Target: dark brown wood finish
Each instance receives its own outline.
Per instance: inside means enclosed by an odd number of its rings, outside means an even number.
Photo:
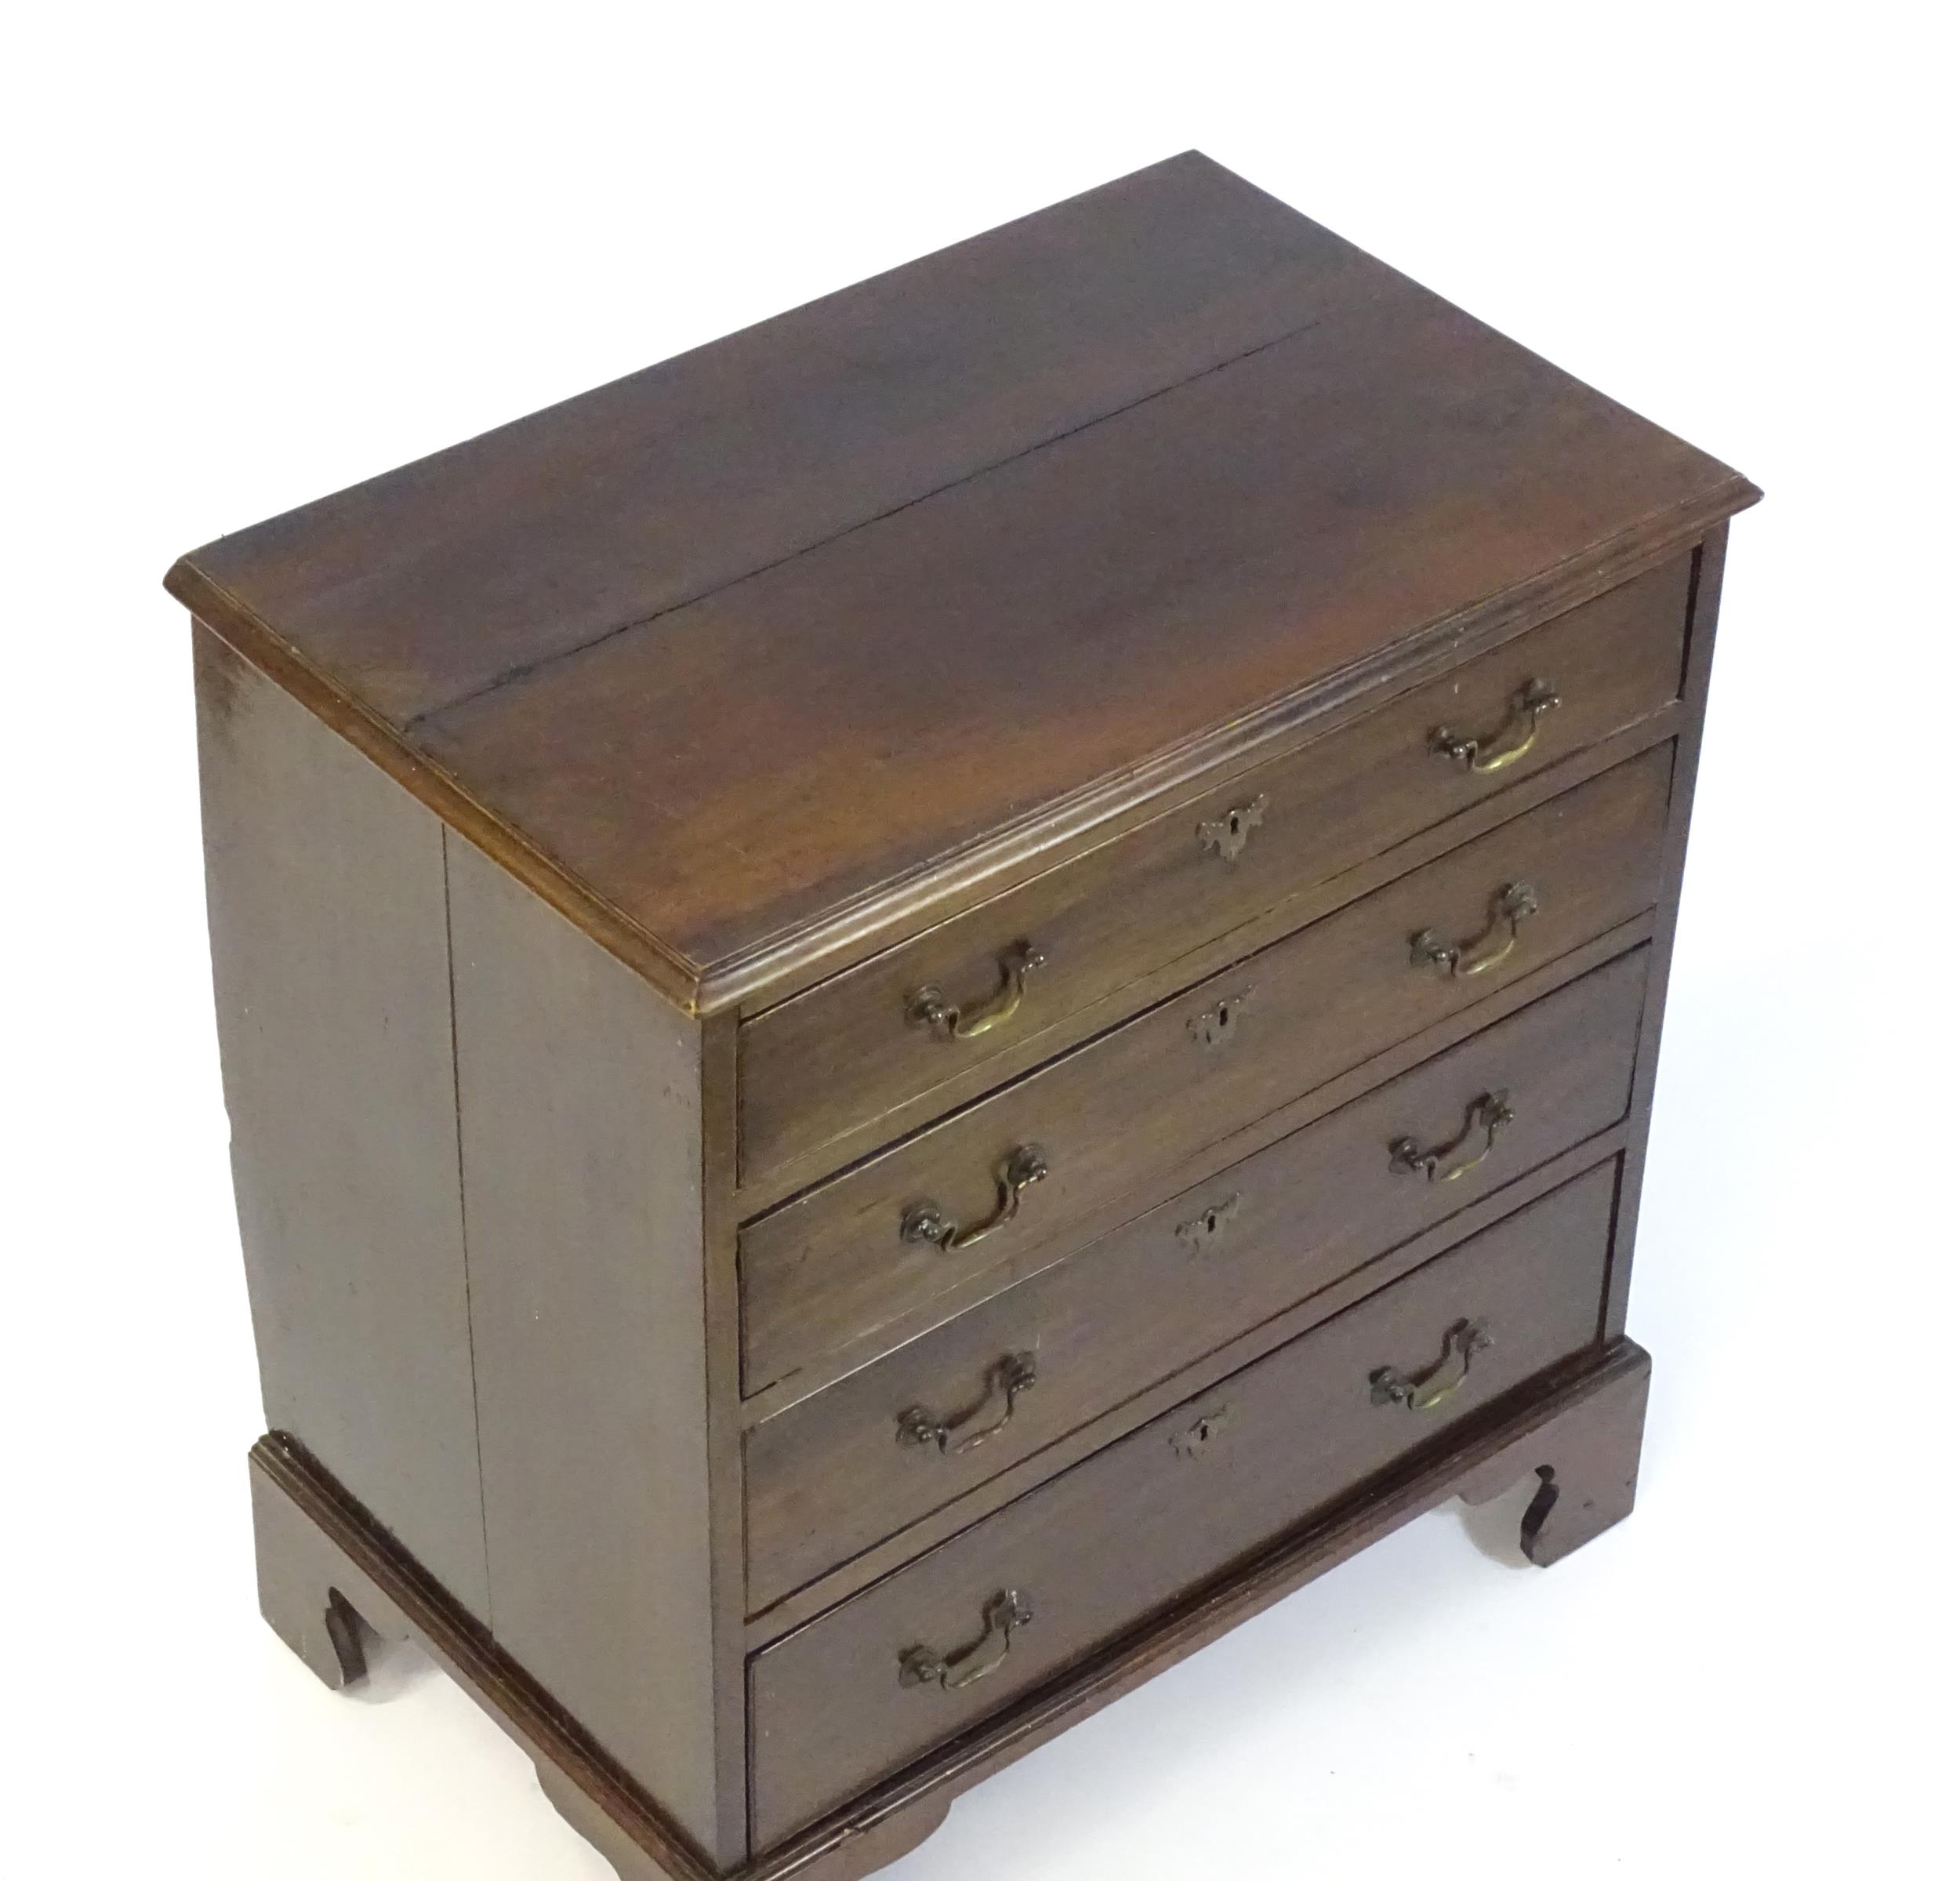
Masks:
[[[1081,1249],[1066,1260],[751,1430],[747,1440],[749,1583],[751,1607],[760,1609],[1224,1344],[1620,1119],[1628,1097],[1647,964],[1646,949],[1619,959]],[[1475,1166],[1435,1178],[1394,1163],[1390,1146],[1406,1138],[1429,1147],[1457,1138],[1478,1100],[1500,1094],[1513,1114],[1495,1135],[1475,1128],[1465,1153],[1488,1152]],[[902,1441],[906,1415],[917,1407],[955,1424],[944,1443]],[[1032,1382],[1009,1399],[1002,1368],[1025,1354]]]
[[[482,1621],[489,1614],[450,1029],[442,825],[212,636],[194,634],[209,912],[223,1081],[238,1213],[269,1427],[296,1433],[353,1494],[386,1512],[393,1530],[463,1608]]]
[[[1011,1255],[1065,1235],[1080,1215],[1112,1193],[1147,1193],[1155,1171],[1501,986],[1510,976],[1562,953],[1649,906],[1657,895],[1671,753],[1662,746],[1568,793],[1219,975],[1038,1073],[748,1226],[741,1236],[745,1382],[751,1391]],[[1465,940],[1491,928],[1494,899],[1520,883],[1535,890],[1538,910],[1522,921],[1509,955],[1472,976],[1455,976],[1413,960],[1410,937],[1422,929]],[[980,1224],[996,1211],[1000,1174],[1026,1149],[1039,1148],[1048,1171],[1008,1222],[968,1251],[906,1240],[902,1224],[914,1206],[929,1201],[963,1224]]]
[[[722,468],[677,481],[641,451],[682,406],[728,409],[727,362],[706,351],[198,552],[172,572],[173,586],[216,628],[307,689],[413,788],[684,1001],[708,1011],[793,979],[807,959],[841,965],[959,888],[982,850],[995,875],[1035,873],[1044,848],[1133,797],[1243,749],[1262,706],[1316,711],[1348,680],[1527,626],[1691,542],[1755,494],[1745,480],[1578,383],[1404,278],[1200,162],[1128,180],[1122,213],[1091,208],[1050,294],[1092,307],[1061,350],[1094,354],[1106,319],[1159,371],[1121,367],[1117,394],[1062,403],[1066,421],[947,433],[898,481],[837,453],[828,430],[931,428],[936,371],[840,416],[818,393],[801,443],[735,423]],[[788,371],[835,354],[829,323],[863,321],[901,355],[951,356],[981,407],[1003,393],[1003,369],[978,364],[953,264],[939,257],[887,278],[860,314],[824,302],[739,338]],[[1250,280],[1292,270],[1312,283],[1276,321],[1261,312],[1196,352],[1150,296],[1127,307],[1109,274],[1124,216],[1147,220],[1156,266],[1174,281],[1215,266],[1221,189],[1248,228]],[[727,484],[752,488],[817,449],[815,510],[777,539],[767,496],[726,546],[699,518]],[[956,648],[957,685],[931,684],[935,662]],[[649,512],[679,520],[648,551]],[[661,557],[662,542],[716,543]]]
[[[329,1684],[361,1676],[366,1625],[423,1643],[534,1757],[545,1792],[631,1881],[855,1881],[917,1844],[964,1788],[1454,1490],[1483,1497],[1537,1472],[1523,1545],[1548,1562],[1627,1512],[1637,1472],[1647,1360],[1620,1336],[1727,522],[1754,488],[1196,154],[1188,154],[196,552],[169,579],[194,609],[216,986],[242,1230],[271,1435],[252,1454],[262,1604],[269,1620]],[[977,1240],[1018,1149],[1018,1207]]]
[[[797,1631],[848,1598],[875,1583],[1160,1414],[1396,1281],[1501,1218],[1617,1153],[1627,1135],[1624,1124],[1610,1128],[1332,1284],[1298,1305],[1243,1333],[1205,1358],[1082,1427],[757,1615],[746,1628],[750,1650],[756,1652]]]
[[[1597,1335],[1614,1185],[1610,1166],[1566,1187],[1247,1371],[1225,1381],[756,1658],[752,1669],[754,1837],[764,1847],[1000,1706],[1286,1530],[1477,1408],[1590,1345]],[[1491,1346],[1475,1354],[1453,1393],[1424,1412],[1382,1399],[1372,1382],[1385,1367],[1425,1375],[1439,1361],[1452,1330],[1468,1322],[1486,1327]],[[997,1659],[991,1677],[904,1681],[901,1661],[920,1644],[950,1656],[980,1637],[980,1655],[964,1669]],[[983,1613],[1002,1592],[1025,1595],[1031,1619],[985,1636]]]
[[[1639,1346],[1624,1339],[1498,1416],[1471,1425],[1453,1447],[1422,1453],[1410,1464],[1108,1650],[811,1828],[730,1872],[730,1881],[858,1881],[931,1836],[960,1794],[1454,1494],[1486,1500],[1537,1474],[1536,1532],[1519,1538],[1537,1564],[1548,1567],[1625,1515],[1635,1481],[1650,1362]],[[269,1436],[252,1452],[252,1487],[262,1601],[268,1624],[332,1690],[365,1677],[364,1659],[341,1660],[325,1625],[328,1611],[351,1612],[385,1639],[412,1640],[533,1759],[543,1794],[630,1881],[708,1881],[710,1874],[651,1807],[445,1597],[301,1451]]]
[[[653,617],[1312,325],[1379,263],[1196,152],[1187,153],[204,547],[187,563],[397,727]]]
[[[699,1846],[724,1864],[744,1852],[742,1824],[717,1811],[739,1788],[739,1746],[730,1773],[718,1763],[710,1549],[713,1496],[735,1490],[711,1480],[702,1327],[705,1309],[699,1033],[662,999],[465,842],[450,841],[449,918],[455,953],[456,1061],[494,1636]]]
[[[1372,658],[1413,624],[1450,621],[1457,596],[1504,594],[1559,557],[1562,541],[1590,543],[1652,510],[1691,475],[1686,447],[1641,452],[1638,420],[1539,382],[1524,356],[1435,302],[1399,306],[1384,296],[1316,327],[662,617],[422,721],[416,735],[432,759],[626,915],[705,968],[827,917],[870,884],[909,879],[1034,807],[1056,801],[1198,728],[1218,727]],[[959,650],[946,685],[921,686],[921,648]],[[1570,454],[1590,446],[1615,467],[1610,478],[1572,478]],[[1464,380],[1410,374],[1409,356],[1461,366]],[[1203,503],[1204,557],[1192,557],[1192,506]],[[1467,515],[1457,493],[1473,477],[1486,495]],[[1377,497],[1365,510],[1342,507],[1356,487]],[[739,736],[702,739],[705,724],[739,728]],[[1403,427],[1426,439],[1417,454],[1396,434]],[[1307,519],[1341,513],[1338,535]],[[1710,473],[1708,500],[1734,500]]]
[[[1685,560],[1656,569],[1292,755],[1236,777],[1098,850],[764,1014],[742,1029],[742,1161],[746,1183],[1040,1032],[1074,1011],[1421,830],[1653,714],[1678,693],[1686,617],[1689,563]],[[1020,1001],[1005,1019],[971,1037],[920,1022],[920,990],[937,986],[971,1014],[988,1002],[1030,947],[1041,963],[1022,975]],[[1481,770],[1437,747],[1443,729],[1484,736]],[[1548,697],[1556,708],[1519,710],[1519,699]]]
[[[1727,534],[1726,524],[1712,531],[1697,551],[1690,598],[1690,624],[1682,692],[1692,705],[1678,746],[1666,842],[1664,891],[1656,920],[1657,970],[1646,1004],[1634,1088],[1632,1142],[1620,1204],[1621,1232],[1610,1286],[1606,1323],[1610,1334],[1624,1333],[1632,1278],[1632,1255],[1646,1164],[1646,1150],[1657,1071],[1667,990],[1712,665]]]
[[[1682,723],[1684,708],[1678,701],[1639,723],[1489,797],[1300,894],[1058,1022],[1036,1038],[1007,1046],[995,1055],[825,1146],[740,1188],[735,1200],[741,1219],[753,1219],[835,1174],[1111,1030],[1227,968],[1262,952],[1298,930],[1409,874],[1506,822],[1669,740]]]

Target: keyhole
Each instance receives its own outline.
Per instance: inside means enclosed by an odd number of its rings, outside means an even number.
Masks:
[[[1240,812],[1235,810],[1229,813],[1227,821],[1228,829],[1230,834],[1236,837],[1241,831],[1241,819]]]
[[[1208,1235],[1215,1234],[1218,1229],[1219,1218],[1216,1210],[1208,1210],[1203,1218],[1205,1230]]]
[[[1217,1021],[1221,1029],[1228,1029],[1232,1022],[1232,1010],[1229,1004],[1221,1003],[1217,1010]]]

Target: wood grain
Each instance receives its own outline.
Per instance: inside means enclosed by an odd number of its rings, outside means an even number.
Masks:
[[[701,1847],[725,1863],[742,1853],[739,1813],[724,1822],[718,1771],[710,1543],[712,1507],[705,1371],[700,1070],[697,1032],[639,981],[466,844],[452,840],[448,862],[456,963],[456,1039],[494,1634],[506,1650]]]
[[[1693,456],[1437,303],[1369,299],[1292,338],[504,688],[430,716],[417,736],[434,761],[621,910],[703,967],[824,917],[868,888],[908,876],[1001,826],[1181,739],[1339,674],[1465,604],[1502,592],[1700,485]]]
[[[1689,565],[1686,560],[1657,569],[1290,756],[1247,772],[1092,852],[763,1015],[741,1030],[742,1178],[745,1183],[1043,1032],[1073,1012],[1344,870],[1655,713],[1677,694],[1686,625]],[[1043,956],[1012,1018],[974,1038],[952,1039],[909,1018],[919,990],[932,984],[969,1005],[994,992],[1011,950],[1025,944]],[[1489,732],[1508,723],[1517,695],[1535,683],[1554,690],[1561,703],[1537,723],[1528,750],[1506,768],[1480,774],[1436,752],[1431,736],[1441,726]],[[1241,808],[1258,817],[1229,859],[1198,836]]]
[[[452,1059],[441,824],[213,636],[194,633],[208,905],[225,1099],[232,1129],[232,1167],[268,1425],[305,1444],[479,1621],[489,1616]]]
[[[1189,151],[198,550],[186,560],[398,726],[706,593],[1269,343],[1315,320],[1351,271],[1381,271],[1352,247],[1200,155]]]
[[[1490,1497],[1553,1462],[1554,1474],[1577,1484],[1627,1481],[1624,1444],[1638,1440],[1650,1364],[1642,1348],[1623,1338],[1548,1381],[1544,1389],[1463,1426],[1457,1443],[1425,1451],[1359,1497],[1343,1503],[1030,1697],[787,1841],[728,1872],[728,1881],[855,1881],[907,1851],[940,1826],[957,1796],[1450,1496],[1457,1488]],[[303,1657],[304,1627],[318,1624],[322,1589],[337,1591],[384,1636],[412,1639],[535,1763],[543,1793],[629,1881],[706,1881],[713,1873],[652,1805],[597,1753],[429,1579],[387,1545],[305,1456],[267,1438],[252,1452],[252,1498],[267,1617]]]
[[[1647,1360],[1620,1337],[1726,527],[1754,486],[1192,153],[196,552],[169,577],[194,612],[216,986],[242,1230],[270,1433],[252,1458],[263,1611],[329,1684],[363,1676],[362,1623],[423,1643],[535,1759],[543,1791],[631,1881],[856,1881],[931,1833],[961,1791],[1444,1495],[1535,1478],[1520,1544],[1546,1562],[1625,1513],[1636,1482]],[[956,1047],[906,1022],[927,982],[971,1014],[1020,942],[1046,957],[1012,1017]],[[1527,681],[1561,695],[1515,762],[1486,776],[1436,750],[1437,731],[1496,739]],[[1033,1146],[1047,1173],[982,1240],[1003,1166]],[[1455,1182],[1421,1165],[1476,1146],[1479,1116],[1500,1133]],[[1412,1411],[1377,1374],[1443,1384],[1462,1388]],[[1011,1636],[979,1630],[1009,1587],[1034,1609]],[[1524,882],[1536,896],[1508,948],[1497,904]],[[964,1230],[901,1235],[925,1204]]]
[[[749,1224],[741,1240],[746,1389],[753,1391],[824,1352],[1038,1244],[1068,1238],[1078,1217],[1117,1194],[1151,1199],[1153,1173],[1405,1037],[1408,1037],[1651,905],[1657,892],[1671,753],[1661,746],[1543,805],[1177,997],[1047,1068]],[[1465,937],[1486,926],[1494,894],[1519,881],[1534,884],[1541,902],[1508,959],[1473,978],[1451,978],[1411,964],[1410,936],[1424,928]],[[967,1251],[906,1242],[900,1226],[912,1206],[928,1200],[964,1224],[982,1222],[996,1206],[996,1175],[1018,1147],[1040,1148],[1051,1169],[1010,1222]],[[1232,1035],[1210,1046],[1195,1032],[1221,1004],[1232,1008]]]
[[[470,837],[688,1010],[780,997],[1034,874],[1156,792],[1189,794],[1261,739],[1293,737],[1356,688],[1494,645],[1686,548],[1756,495],[1753,485],[1199,157],[1188,157],[198,552],[172,572],[172,590]]]
[[[1606,966],[1084,1247],[1067,1259],[750,1431],[746,1442],[750,1603],[757,1610],[1069,1434],[1074,1429],[1620,1120],[1627,1104],[1648,960],[1645,949]],[[1479,1167],[1453,1180],[1429,1181],[1395,1169],[1388,1146],[1410,1132],[1432,1143],[1456,1135],[1468,1103],[1487,1092],[1504,1092],[1515,1113]],[[1036,1379],[997,1433],[965,1454],[897,1442],[902,1418],[915,1405],[940,1415],[971,1408],[975,1426],[999,1417],[1003,1401],[989,1375],[1004,1358],[1024,1352],[1035,1362]]]
[[[1597,1336],[1613,1185],[1610,1166],[1557,1191],[1385,1291],[1181,1407],[758,1656],[752,1664],[754,1836],[764,1848],[931,1746],[957,1734],[1256,1549],[1505,1393],[1590,1345]],[[949,1651],[975,1636],[983,1603],[1003,1589],[1023,1592],[1034,1610],[994,1676],[960,1690],[900,1684],[900,1657],[919,1643]],[[1443,1407],[1425,1414],[1371,1401],[1370,1375],[1384,1365],[1418,1370],[1432,1362],[1447,1330],[1465,1319],[1486,1322],[1494,1342]]]

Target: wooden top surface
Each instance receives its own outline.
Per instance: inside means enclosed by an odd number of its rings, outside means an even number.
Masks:
[[[206,622],[683,1004],[708,1010],[862,955],[982,881],[1028,872],[1035,852],[1312,706],[1316,699],[1439,644],[1568,605],[1599,567],[1647,560],[1755,499],[1748,483],[1192,152],[195,551],[172,569],[169,586]]]

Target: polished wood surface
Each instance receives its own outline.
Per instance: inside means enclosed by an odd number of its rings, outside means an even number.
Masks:
[[[194,612],[216,985],[245,1251],[270,1430],[252,1458],[261,1606],[328,1684],[361,1678],[366,1625],[421,1643],[532,1756],[546,1793],[630,1881],[858,1881],[930,1835],[963,1790],[1441,1498],[1534,1482],[1520,1544],[1546,1563],[1628,1512],[1637,1476],[1648,1363],[1621,1333],[1727,525],[1754,488],[1207,162],[1189,154],[193,554],[169,577]]]
[[[752,1668],[755,1831],[765,1847],[935,1743],[953,1736],[1095,1645],[1120,1632],[1465,1416],[1592,1342],[1598,1331],[1614,1178],[1610,1165],[1540,1202],[1247,1371],[1220,1384],[756,1658]],[[918,1643],[950,1649],[977,1634],[986,1602],[1000,1590],[1021,1591],[1033,1610],[993,1675],[956,1690],[901,1683],[901,1657]],[[1370,1377],[1384,1366],[1428,1366],[1450,1327],[1465,1320],[1487,1324],[1492,1340],[1452,1397],[1427,1414],[1372,1401]]]
[[[397,727],[528,672],[1248,353],[1315,321],[1354,271],[1381,271],[1350,245],[1196,152],[1188,152],[200,549],[186,561]]]
[[[1672,558],[1755,494],[1746,481],[1199,158],[1127,179],[1106,207],[1085,197],[1047,234],[1019,224],[987,246],[970,300],[958,260],[940,256],[738,338],[807,398],[775,400],[753,436],[731,403],[729,358],[699,354],[187,557],[172,583],[213,627],[284,671],[402,779],[685,1004],[705,1011],[791,984],[807,961],[848,965],[914,908],[967,891],[980,851],[993,877],[1033,874],[1073,829],[1239,752],[1262,709],[1312,713],[1345,683],[1530,626],[1642,563]],[[904,362],[892,392],[863,390],[832,329],[839,323]],[[909,467],[886,463],[891,439],[931,429],[935,398],[964,414]],[[1145,231],[1164,293],[1123,295],[1125,241]],[[1050,284],[1001,332],[1016,271]],[[798,500],[778,510],[776,478],[815,454]],[[687,444],[691,410],[719,423],[706,463]],[[1104,360],[1107,387],[1070,390],[1078,355]],[[1081,287],[1058,338],[1019,343]],[[1047,352],[1061,379],[1031,393],[1021,369]],[[979,416],[1000,398],[1035,400],[1040,416]],[[868,468],[834,439],[879,433]]]
[[[1469,1425],[1453,1446],[1423,1451],[1410,1464],[1164,1614],[1156,1623],[1071,1669],[1065,1676],[811,1828],[724,1873],[727,1881],[858,1881],[931,1836],[957,1796],[1454,1494],[1486,1500],[1536,1475],[1527,1560],[1548,1567],[1628,1514],[1637,1476],[1650,1362],[1641,1348],[1623,1338],[1497,1416]],[[334,1596],[384,1638],[412,1640],[533,1760],[543,1793],[626,1881],[711,1881],[716,1876],[628,1781],[598,1756],[507,1657],[499,1652],[300,1451],[269,1437],[252,1451],[251,1476],[261,1597],[267,1623],[334,1690],[365,1677],[365,1665],[343,1667],[323,1624]]]
[[[1663,746],[1569,792],[1236,966],[1040,1072],[750,1224],[741,1233],[745,1387],[751,1392],[1008,1256],[1065,1236],[1078,1216],[1112,1193],[1148,1194],[1154,1171],[1485,994],[1650,906],[1657,895],[1671,752]],[[1529,881],[1540,899],[1508,956],[1474,976],[1451,976],[1414,964],[1410,940],[1421,929],[1473,936],[1490,925],[1493,899],[1509,884]],[[953,1251],[902,1238],[908,1210],[927,1199],[965,1223],[982,1222],[996,1207],[996,1177],[1018,1149],[1039,1146],[1050,1169],[1009,1222],[969,1250]]]
[[[304,1432],[311,1450],[354,1495],[387,1512],[397,1534],[467,1611],[486,1620],[488,1609],[449,1015],[442,826],[223,644],[201,630],[194,637],[208,904],[225,1102],[232,1132],[232,1168],[268,1427]]]
[[[1727,475],[1697,462],[1569,382],[1544,384],[1524,356],[1455,314],[1375,296],[1303,332],[627,633],[422,721],[416,737],[434,761],[613,905],[705,968],[831,914],[871,887],[913,878],[967,844],[1156,750],[1377,657],[1416,623],[1449,620],[1466,592],[1494,597],[1624,524],[1679,500],[1733,503]],[[921,688],[921,648],[958,648],[949,687]],[[1600,480],[1571,474],[1570,439],[1585,437],[1614,470]],[[1457,500],[1467,481],[1486,492],[1472,510]],[[703,739],[703,724],[740,727],[740,736]],[[1377,415],[1364,432],[1351,419],[1363,405]]]
[[[739,1818],[717,1819],[730,1791],[718,1768],[717,1739],[710,1549],[712,1498],[702,1328],[705,1309],[699,1034],[662,999],[467,844],[452,841],[448,881],[455,980],[456,1065],[493,1633],[702,1848],[730,1858],[742,1847]],[[596,1612],[615,1616],[603,1631],[589,1623]]]
[[[1644,948],[1614,961],[1089,1244],[1065,1260],[752,1429],[746,1440],[750,1603],[757,1609],[1046,1447],[1086,1422],[1618,1120],[1628,1101],[1649,958]],[[1428,1142],[1456,1135],[1470,1102],[1490,1092],[1504,1093],[1514,1113],[1480,1164],[1456,1178],[1433,1181],[1396,1170],[1388,1146],[1411,1132]],[[967,1432],[1001,1417],[1003,1393],[989,1386],[993,1369],[1019,1353],[1034,1360],[1036,1378],[993,1435],[967,1451],[895,1441],[908,1410],[967,1412]]]
[[[1253,769],[1094,852],[763,1015],[741,1030],[742,1169],[745,1182],[1036,1035],[1074,1011],[1402,839],[1651,715],[1678,694],[1690,570],[1686,560],[1661,567],[1286,757]],[[1011,950],[1035,947],[1042,957],[1011,1017],[975,1037],[955,1039],[913,1017],[920,988],[938,986],[971,1006],[995,991]],[[1535,684],[1554,693],[1559,705],[1528,728],[1528,746],[1499,768],[1476,771],[1436,750],[1434,733],[1447,727],[1488,729],[1514,721],[1518,695]],[[1254,818],[1227,855],[1234,815]]]

